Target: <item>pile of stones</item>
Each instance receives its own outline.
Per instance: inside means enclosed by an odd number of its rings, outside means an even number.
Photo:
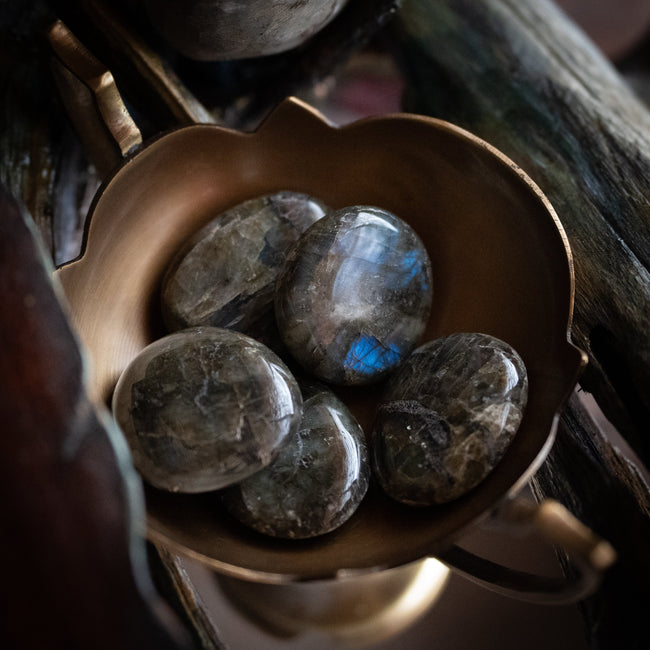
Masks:
[[[354,206],[333,210],[312,196],[285,191],[247,201],[215,217],[185,243],[168,268],[161,286],[161,312],[169,334],[146,347],[122,373],[113,396],[113,413],[131,448],[135,466],[147,482],[158,489],[190,493],[215,491],[227,510],[242,523],[262,533],[283,538],[308,538],[331,532],[349,519],[362,501],[373,478],[390,497],[410,506],[433,506],[456,499],[477,486],[499,462],[518,429],[527,399],[527,371],[517,352],[505,342],[483,333],[456,333],[421,344],[432,306],[433,272],[427,250],[412,228],[392,212],[373,206]],[[340,386],[360,386],[379,395],[374,424],[367,436],[336,392]]]

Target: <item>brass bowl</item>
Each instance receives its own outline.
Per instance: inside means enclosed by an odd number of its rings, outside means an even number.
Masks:
[[[428,612],[444,595],[450,574],[449,569],[435,559],[428,559],[388,570],[343,580],[296,582],[289,584],[262,584],[220,575],[216,576],[218,588],[236,610],[253,624],[268,634],[282,638],[298,637],[303,634],[316,632],[333,640],[337,647],[352,648],[366,647],[391,638],[403,631]]]
[[[574,386],[586,356],[568,341],[574,291],[571,257],[564,231],[547,199],[523,171],[487,143],[454,125],[426,117],[402,114],[367,119],[337,129],[311,108],[295,99],[288,99],[253,133],[242,133],[210,125],[188,126],[161,136],[127,159],[102,186],[91,209],[82,257],[56,272],[66,293],[74,323],[90,356],[89,389],[95,399],[107,405],[119,374],[144,346],[163,334],[158,305],[159,284],[166,267],[181,243],[215,215],[249,198],[284,189],[316,195],[334,208],[357,204],[376,205],[396,213],[417,231],[429,251],[434,271],[434,305],[425,338],[430,339],[454,332],[481,331],[509,342],[522,356],[529,374],[529,402],[519,431],[502,461],[480,486],[455,502],[434,508],[416,509],[399,506],[373,487],[355,515],[339,530],[314,540],[284,541],[264,537],[241,526],[220,510],[213,495],[175,495],[153,490],[147,492],[148,536],[231,576],[269,582],[337,577],[398,566],[445,551],[462,532],[492,511],[505,497],[518,492],[546,456],[553,441],[558,411]],[[377,390],[349,391],[344,397],[368,432]]]

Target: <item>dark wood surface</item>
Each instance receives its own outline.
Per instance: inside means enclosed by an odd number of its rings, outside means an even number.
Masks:
[[[400,53],[409,83],[409,109],[455,121],[498,147],[529,173],[551,200],[566,230],[574,257],[576,289],[573,341],[590,354],[590,365],[580,383],[595,395],[604,412],[644,460],[650,459],[650,438],[647,425],[650,412],[650,339],[647,334],[650,321],[650,209],[646,188],[650,173],[650,111],[635,97],[606,59],[548,2],[487,1],[479,3],[456,1],[431,4],[410,0],[402,13],[402,45]]]
[[[648,200],[650,172],[650,113],[603,55],[551,2],[535,0],[443,0],[433,3],[422,0],[406,0],[395,34],[396,51],[407,85],[407,109],[456,122],[499,148],[529,173],[551,200],[566,230],[574,258],[576,286],[573,341],[589,353],[589,364],[581,382],[645,464],[650,460],[649,416],[650,412],[650,204]],[[650,646],[650,632],[644,613],[650,612],[650,592],[648,488],[637,471],[604,436],[579,401],[572,400],[563,415],[556,444],[534,482],[540,495],[557,497],[581,519],[615,544],[621,559],[607,576],[598,594],[584,603],[583,610],[590,642],[597,648],[641,648]]]
[[[150,586],[146,566],[131,564],[129,529],[133,524],[125,483],[134,478],[121,468],[102,418],[87,402],[81,382],[81,358],[48,278],[47,256],[59,263],[75,255],[81,224],[98,180],[56,98],[43,31],[59,11],[66,11],[93,44],[110,55],[111,44],[73,3],[0,3],[0,85],[3,101],[0,116],[0,181],[4,184],[0,230],[0,325],[2,394],[0,398],[2,464],[0,492],[7,505],[0,540],[0,549],[15,560],[0,590],[0,634],[10,647],[180,647],[173,617],[157,618],[159,598]],[[551,3],[537,0],[404,0],[397,24],[385,36],[399,61],[407,88],[405,108],[456,122],[491,142],[523,167],[548,195],[566,229],[574,255],[576,278],[574,341],[589,353],[590,364],[582,383],[646,465],[650,462],[650,337],[650,114],[624,84],[620,75]],[[595,595],[582,604],[587,634],[593,648],[650,647],[650,629],[645,616],[650,609],[650,525],[648,489],[637,471],[600,431],[579,401],[572,400],[563,414],[555,447],[534,481],[537,494],[553,496],[617,547],[620,559]],[[322,80],[385,24],[398,3],[359,1],[315,41],[295,53],[259,61],[205,66],[182,60],[163,48],[163,62],[187,89],[188,106],[232,127],[254,124],[279,98]],[[177,103],[164,99],[155,85],[145,81],[139,96],[131,59],[114,54],[109,62],[133,93],[134,107],[147,135],[178,122]],[[628,59],[635,72],[645,73],[643,56]],[[43,627],[25,625],[35,610]],[[150,111],[145,108],[151,92],[160,99]],[[45,257],[36,248],[34,230],[44,243]],[[161,47],[145,30],[147,46]],[[22,213],[9,195],[18,198],[26,210]]]
[[[0,591],[0,638],[5,649],[37,648],[84,649],[143,648],[177,650],[190,647],[188,638],[156,593],[149,579],[141,530],[144,503],[141,488],[120,434],[105,413],[97,412],[86,396],[82,382],[84,361],[50,280],[52,267],[29,226],[29,220],[6,190],[0,185],[0,295],[2,299],[0,374],[3,389],[0,393],[0,494],[3,502],[0,548],[4,561],[2,584]]]

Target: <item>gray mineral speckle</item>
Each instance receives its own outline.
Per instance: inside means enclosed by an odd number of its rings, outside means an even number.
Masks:
[[[315,390],[311,388],[304,392],[304,415],[298,432],[284,443],[276,459],[269,466],[238,484],[223,491],[223,501],[230,512],[244,524],[264,534],[284,538],[306,538],[325,534],[342,525],[354,512],[363,498],[368,487],[370,472],[364,435],[360,426],[342,402],[332,393],[325,389]]]
[[[412,505],[423,506],[443,503],[458,498],[480,483],[502,458],[519,427],[527,399],[527,376],[524,363],[512,347],[496,338],[481,333],[460,333],[426,343],[415,351],[389,381],[374,422],[371,447],[372,467],[385,492],[398,501]]]
[[[304,194],[285,191],[249,200],[237,205],[214,218],[184,244],[169,265],[162,282],[161,301],[164,322],[170,332],[194,326],[206,325],[238,330],[256,338],[257,330],[266,328],[265,320],[273,320],[272,311],[275,281],[288,250],[304,231],[327,212],[327,207],[319,201]]]
[[[162,338],[147,346],[126,369],[118,381],[113,400],[113,413],[129,444],[136,467],[150,485],[172,491],[199,492],[219,489],[245,478],[270,463],[285,440],[297,433],[302,415],[302,400],[297,383],[282,361],[266,347],[241,333],[215,328],[205,327],[185,330]]]

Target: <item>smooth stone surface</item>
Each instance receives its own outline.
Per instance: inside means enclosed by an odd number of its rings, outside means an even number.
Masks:
[[[461,496],[480,483],[501,459],[515,435],[521,421],[527,398],[528,382],[524,363],[511,346],[491,336],[477,333],[462,333],[431,341],[419,347],[389,381],[374,422],[371,446],[371,461],[374,472],[386,493],[398,501],[411,505],[422,506],[445,503]]]
[[[174,257],[163,278],[161,293],[162,316],[169,332],[196,326],[206,325],[238,330],[256,337],[256,331],[266,326],[261,321],[272,318],[275,282],[289,249],[306,229],[325,214],[328,208],[318,200],[303,194],[285,191],[245,201],[217,216],[191,237]]]
[[[304,369],[321,379],[335,384],[356,385],[377,381],[396,368],[414,348],[424,331],[431,307],[433,281],[430,261],[425,248],[415,232],[397,216],[376,207],[356,206],[332,212],[309,228],[291,250],[277,282],[275,305],[275,315],[286,346]]]
[[[208,61],[218,61],[265,56],[282,52],[298,46],[318,32],[336,16],[348,0],[248,0],[244,1],[222,0],[142,0],[152,24],[165,39],[182,54],[192,59]]]
[[[355,511],[367,491],[370,473],[366,443],[362,429],[343,403],[330,391],[321,386],[303,387],[304,415],[298,433],[284,443],[276,459],[269,466],[242,482],[225,490],[223,494],[223,505],[242,523],[264,534],[284,538],[308,538],[328,533],[343,524]]]
[[[284,440],[296,434],[302,417],[302,399],[297,383],[281,360],[265,346],[239,332],[206,327],[191,329],[169,335],[148,345],[125,370],[118,381],[113,398],[113,413],[130,446],[136,468],[150,485],[172,491],[199,492],[219,489],[245,478],[270,463]]]

